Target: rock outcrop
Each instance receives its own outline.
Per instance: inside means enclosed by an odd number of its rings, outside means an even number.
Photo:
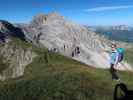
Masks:
[[[33,58],[37,55],[32,51],[32,48],[24,48],[20,46],[22,45],[18,45],[14,43],[12,43],[12,39],[10,42],[6,43],[0,44],[0,52],[1,62],[3,66],[0,66],[0,67],[4,67],[6,68],[2,68],[0,71],[0,80],[4,80],[12,78],[16,78],[22,76],[24,73],[25,67],[32,62]]]

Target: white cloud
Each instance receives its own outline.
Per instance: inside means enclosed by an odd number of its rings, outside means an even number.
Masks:
[[[109,6],[101,7],[91,8],[84,10],[87,12],[98,12],[102,11],[115,10],[124,9],[133,8],[133,5],[127,5],[123,6]]]

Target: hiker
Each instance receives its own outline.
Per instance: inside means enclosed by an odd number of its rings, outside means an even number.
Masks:
[[[72,57],[77,56],[80,54],[80,50],[78,46],[72,51]]]
[[[64,43],[64,52],[66,49],[66,45]]]
[[[74,51],[72,51],[72,57],[74,57]]]
[[[116,44],[112,44],[111,46],[112,50],[110,58],[111,58],[110,61],[110,72],[112,75],[112,79],[115,80],[120,81],[120,79],[117,74],[116,72],[117,72],[116,68],[119,62],[121,62],[123,60],[124,52],[123,54],[124,50],[123,48],[117,48],[117,45]]]
[[[77,46],[75,50],[76,54],[79,55],[80,54],[80,50],[78,46]]]
[[[80,50],[78,46],[77,46],[74,51],[75,55],[79,56],[78,55],[80,54]]]
[[[53,52],[57,53],[58,51],[58,49],[57,48],[53,48]]]

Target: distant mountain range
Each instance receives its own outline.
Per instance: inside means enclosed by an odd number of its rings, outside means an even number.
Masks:
[[[103,35],[109,39],[112,40],[120,41],[129,42],[133,42],[133,27],[132,27],[125,25],[119,25],[117,26],[94,26],[88,27],[90,31],[91,30],[97,33],[98,34]]]
[[[129,31],[133,30],[133,27],[132,27],[125,25],[118,25],[116,26],[112,26],[112,30],[125,31]]]

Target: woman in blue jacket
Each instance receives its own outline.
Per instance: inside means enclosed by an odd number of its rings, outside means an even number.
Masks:
[[[119,53],[118,53],[116,44],[112,44],[111,48],[112,48],[111,54],[110,57],[110,72],[112,76],[112,79],[115,80],[120,81],[120,79],[117,74],[116,72],[118,71],[116,70],[115,66],[116,68],[119,61]]]

